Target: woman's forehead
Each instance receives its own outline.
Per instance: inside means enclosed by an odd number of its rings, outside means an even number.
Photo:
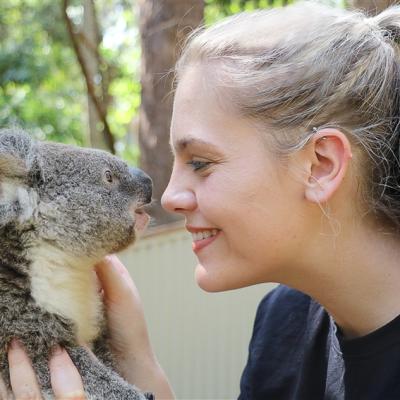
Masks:
[[[175,105],[181,106],[182,105],[193,106],[203,97],[212,97],[213,93],[211,89],[212,85],[208,79],[207,75],[201,65],[196,64],[194,65],[190,65],[186,67],[178,83],[175,95]]]
[[[181,72],[175,95],[175,106],[182,107],[182,106],[192,108],[192,111],[197,108],[200,102],[204,102],[208,107],[210,112],[218,107],[218,111],[234,112],[233,94],[230,87],[224,80],[224,75],[221,71],[221,66],[219,62],[205,62],[198,62],[187,65]]]
[[[208,81],[207,77],[210,73],[210,69],[197,64],[184,71],[176,91],[171,126],[170,144],[174,153],[186,151],[199,150],[203,152],[209,151],[214,153],[218,152],[222,153],[231,150],[240,149],[251,141],[260,146],[260,141],[265,142],[261,138],[259,127],[251,120],[240,115],[234,106],[229,92],[214,84],[218,81],[213,77]]]

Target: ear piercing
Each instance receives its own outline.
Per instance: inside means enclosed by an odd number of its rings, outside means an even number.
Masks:
[[[318,129],[317,127],[313,127],[312,130],[314,134],[318,133]],[[326,140],[328,138],[324,136],[322,137],[317,140],[318,142],[322,140]]]

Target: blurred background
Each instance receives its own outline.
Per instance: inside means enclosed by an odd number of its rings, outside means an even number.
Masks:
[[[169,144],[169,124],[172,110],[174,65],[187,35],[199,25],[208,25],[226,16],[246,10],[287,6],[292,0],[0,0],[0,127],[19,125],[36,138],[104,149],[143,169],[153,177],[155,202],[152,211],[153,221],[148,231],[136,246],[121,255],[136,282],[142,297],[151,336],[158,356],[179,399],[230,399],[238,396],[240,375],[246,361],[247,349],[257,304],[273,285],[260,285],[228,293],[206,294],[197,287],[192,276],[196,261],[191,249],[191,238],[183,228],[183,222],[162,210],[159,201],[170,175],[172,160]],[[324,0],[328,4],[337,7],[362,8],[372,15],[394,3],[389,0]]]

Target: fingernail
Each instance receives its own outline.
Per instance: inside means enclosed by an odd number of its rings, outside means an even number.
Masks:
[[[13,338],[10,343],[9,346],[10,348],[14,350],[16,349],[20,349],[21,347],[21,345],[19,341],[15,338]]]
[[[65,394],[62,398],[66,400],[79,400],[86,399],[86,396],[84,392],[79,390],[78,391],[70,392]]]
[[[115,254],[110,254],[106,256],[105,255],[105,260],[110,263],[111,263],[115,262],[116,258],[117,258]]]
[[[96,263],[95,270],[96,270],[103,267],[109,268],[114,264],[115,256],[111,255],[107,255],[103,258],[104,259],[97,264]]]
[[[63,353],[63,349],[58,345],[54,345],[52,350],[52,354],[56,356],[61,355]]]
[[[121,274],[124,275],[125,273],[124,267],[122,266],[120,261],[117,255],[113,254],[109,255],[107,255],[106,258],[107,262],[116,270]]]

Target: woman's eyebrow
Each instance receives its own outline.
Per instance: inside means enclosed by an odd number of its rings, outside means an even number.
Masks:
[[[194,138],[190,137],[186,137],[178,140],[175,142],[171,142],[171,147],[173,151],[174,152],[178,153],[182,153],[183,152],[189,148],[194,147],[198,147],[204,150],[213,151],[218,151],[218,148],[213,144],[202,139]]]

